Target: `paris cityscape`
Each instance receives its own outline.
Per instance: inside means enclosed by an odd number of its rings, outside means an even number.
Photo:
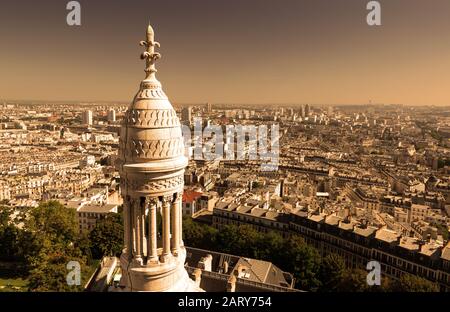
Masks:
[[[348,101],[344,98],[330,103],[302,100],[302,94],[294,94],[298,101],[243,100],[211,101],[209,95],[202,100],[172,101],[173,79],[167,89],[164,72],[173,60],[165,58],[173,44],[164,49],[163,26],[146,20],[138,22],[135,46],[141,56],[123,54],[140,66],[129,84],[135,86],[128,101],[63,99],[35,99],[26,94],[21,98],[0,93],[0,292],[268,292],[306,293],[310,292],[450,292],[450,105],[440,103],[446,96],[436,97],[436,104],[404,104],[374,99]],[[252,306],[271,306],[271,297],[258,297]],[[187,297],[178,306],[203,305]],[[251,302],[244,298],[237,306],[250,306]],[[209,309],[213,303],[206,300],[203,306]],[[206,87],[198,86],[197,93]]]

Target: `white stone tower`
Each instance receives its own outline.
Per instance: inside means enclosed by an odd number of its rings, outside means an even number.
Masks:
[[[184,267],[186,253],[182,239],[182,223],[181,202],[184,183],[184,169],[188,163],[184,153],[183,138],[179,120],[174,109],[162,89],[161,83],[156,79],[155,61],[162,56],[154,50],[161,45],[154,40],[154,31],[149,24],[146,34],[146,40],[139,43],[147,49],[140,57],[146,60],[145,79],[140,83],[140,88],[126,114],[121,129],[118,166],[121,178],[121,187],[124,204],[125,247],[120,259],[122,274],[121,284],[128,291],[200,291],[189,277]]]

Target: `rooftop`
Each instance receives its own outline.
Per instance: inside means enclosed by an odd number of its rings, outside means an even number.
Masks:
[[[90,204],[86,204],[77,210],[79,212],[98,213],[102,213],[117,212],[117,205],[113,204],[97,205]]]

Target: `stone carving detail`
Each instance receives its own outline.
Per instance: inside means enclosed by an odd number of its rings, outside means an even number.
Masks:
[[[163,110],[146,110],[130,109],[127,113],[127,125],[132,126],[141,126],[147,128],[175,127],[179,127],[180,123],[175,111],[176,110],[171,109]]]
[[[135,180],[124,180],[125,187],[126,187],[135,191],[160,191],[169,190],[178,187],[183,187],[184,181],[184,177],[183,175],[171,178],[139,183]]]
[[[152,89],[148,88],[140,90],[137,94],[135,100],[150,99],[161,99],[166,100],[168,99],[166,95],[163,90],[159,88],[155,89],[151,88]]]
[[[168,204],[174,203],[173,202],[173,194],[171,194],[169,195],[163,196],[163,200],[162,201],[163,205]]]
[[[179,202],[182,198],[182,192],[177,192],[175,195],[174,202]]]
[[[154,208],[156,208],[156,206],[158,203],[158,198],[147,196],[145,199],[145,207]]]
[[[136,140],[132,139],[127,150],[134,157],[138,157],[155,159],[168,158],[183,155],[184,151],[183,137],[179,138],[156,140]]]

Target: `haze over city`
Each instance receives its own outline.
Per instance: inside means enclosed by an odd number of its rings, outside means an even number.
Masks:
[[[414,0],[382,1],[382,27],[369,27],[366,23],[366,1],[356,0],[330,1],[326,0],[232,1],[128,1],[126,7],[122,2],[104,1],[81,1],[82,26],[70,27],[65,22],[67,12],[64,1],[41,1],[37,8],[32,1],[5,1],[0,4],[0,36],[2,43],[0,94],[3,99],[34,100],[128,101],[135,90],[141,64],[137,58],[141,50],[134,44],[142,38],[142,29],[149,17],[157,32],[157,40],[162,41],[161,52],[165,55],[159,62],[160,76],[175,103],[197,103],[201,102],[259,104],[285,103],[340,104],[390,103],[413,105],[449,105],[450,65],[449,2],[445,0],[426,1]]]
[[[54,307],[86,305],[86,292],[111,292],[107,298],[88,305],[95,310],[119,310],[139,301],[139,296],[128,299],[116,293],[132,292],[145,293],[142,302],[153,311],[159,303],[167,310],[211,310],[255,307],[259,310],[310,303],[335,310],[339,300],[348,307],[363,309],[368,305],[379,310],[392,305],[392,297],[381,293],[394,293],[397,306],[405,303],[396,298],[407,292],[445,293],[450,291],[450,51],[450,1],[382,0],[294,0],[72,1],[35,1],[11,1],[0,4],[0,41],[2,45],[0,85],[0,299],[3,292],[70,292],[69,296],[47,299]],[[429,300],[422,296],[405,297],[409,303],[426,302],[427,308],[448,298],[435,295]],[[30,298],[34,309],[42,299],[7,295],[22,303]],[[378,293],[375,305],[359,294]],[[326,293],[341,293],[331,301]]]

